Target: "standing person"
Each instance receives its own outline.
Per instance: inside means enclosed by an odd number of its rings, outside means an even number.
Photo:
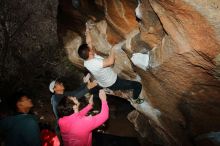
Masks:
[[[115,49],[118,49],[119,45],[115,45],[111,50],[110,55],[106,58],[105,59],[102,57],[96,54],[91,46],[91,39],[87,39],[88,45],[87,44],[83,44],[79,47],[78,52],[79,56],[84,60],[84,65],[91,73],[97,81],[100,86],[106,88],[108,88],[112,90],[126,90],[133,89],[133,94],[132,101],[137,104],[140,104],[144,102],[144,100],[140,98],[139,97],[142,87],[141,83],[134,81],[122,79],[119,77],[117,75],[113,70],[111,66],[114,64],[115,58]]]
[[[40,146],[41,144],[40,135],[40,131],[36,117],[28,113],[33,106],[31,99],[24,93],[20,92],[13,96],[11,103],[15,111],[15,115],[4,118],[0,120],[0,130],[2,130],[5,135],[5,145],[8,146]]]
[[[99,93],[99,97],[102,103],[101,112],[98,114],[94,116],[86,116],[87,113],[92,109],[93,101],[93,96],[91,96],[89,100],[89,104],[84,108],[81,110],[79,110],[80,103],[78,101],[76,97],[73,97],[63,98],[58,105],[57,109],[59,114],[60,118],[58,121],[59,126],[64,145],[65,146],[91,146],[92,144],[92,131],[101,125],[108,119],[109,115],[109,110],[106,98],[106,94],[105,94],[104,90],[100,90]]]
[[[57,80],[52,81],[49,86],[49,90],[54,94],[51,97],[51,102],[54,114],[57,120],[58,120],[57,107],[58,103],[62,100],[63,97],[72,96],[77,97],[75,98],[79,98],[83,96],[88,93],[90,89],[94,88],[97,84],[95,81],[91,82],[89,81],[91,80],[87,79],[87,84],[85,84],[79,88],[76,89],[71,91],[65,91],[65,87],[61,81]]]

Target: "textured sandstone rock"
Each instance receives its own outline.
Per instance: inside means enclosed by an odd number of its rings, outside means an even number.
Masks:
[[[191,6],[190,4],[185,2],[181,0],[175,1],[166,1],[168,2],[162,1],[156,1],[150,0],[150,2],[153,8],[157,14],[163,26],[166,31],[176,43],[177,47],[176,49],[177,53],[182,53],[190,51],[194,49],[195,50],[204,54],[213,59],[215,56],[219,51],[219,45],[214,27],[212,26],[212,22],[209,22],[209,19],[206,19],[206,17],[213,17],[210,15],[205,17],[200,13],[196,10],[196,8]],[[211,4],[211,2],[206,5],[198,5],[201,7],[206,7],[206,11],[210,10],[211,8],[210,6],[208,9],[207,5]],[[217,8],[216,11],[220,11]]]
[[[68,31],[64,37],[63,36],[64,47],[67,53],[69,60],[73,63],[78,67],[81,68],[83,68],[83,60],[79,58],[77,50],[80,45],[81,45],[82,41],[81,37],[76,33],[71,31]]]
[[[136,3],[136,1],[135,0],[125,1],[127,0],[113,1],[110,2],[107,0],[104,1],[105,5],[105,16],[109,24],[112,25],[117,33],[123,36],[124,37],[134,29],[137,28],[137,22],[135,19],[135,15],[134,11]]]
[[[123,45],[122,50],[118,51],[114,68],[117,73],[125,78],[134,80],[138,78],[143,83],[143,88],[141,96],[145,97],[146,102],[151,106],[147,112],[143,112],[143,108],[135,107],[139,113],[135,113],[130,119],[142,136],[149,136],[148,129],[144,126],[148,125],[141,116],[147,116],[153,124],[150,125],[163,141],[165,145],[180,145],[190,146],[192,144],[189,138],[193,138],[200,133],[206,133],[220,128],[219,122],[220,122],[219,102],[220,94],[220,68],[219,58],[220,50],[219,40],[220,32],[219,14],[220,9],[218,0],[205,1],[199,0],[158,0],[140,1],[139,5],[134,1],[127,1],[123,0],[115,1],[100,1],[96,0],[96,4],[102,7],[105,14],[105,20],[99,21],[93,18],[88,25],[93,42],[93,46],[102,56],[107,56],[111,46],[119,42],[125,41],[125,45]],[[76,34],[71,31],[70,43],[73,47],[66,47],[68,54],[75,65],[81,67],[82,63],[73,52],[84,39],[83,32]],[[133,53],[145,53],[149,51],[150,55],[150,68],[145,71],[133,65],[130,60]],[[118,92],[113,94],[119,95],[126,99],[132,95],[129,93]],[[134,12],[136,7],[137,15],[140,20],[136,21]],[[153,112],[156,108],[161,112],[160,116]],[[85,20],[83,24],[81,32],[85,30]],[[69,46],[65,42],[63,46]]]
[[[142,40],[148,44],[151,48],[152,49],[155,47],[159,46],[161,43],[162,39],[164,35],[163,27],[162,27],[157,15],[156,15],[151,6],[149,2],[150,1],[141,1],[143,2],[139,2],[138,6],[136,9],[136,16],[138,12],[140,16],[139,17],[137,16],[139,20],[139,26],[141,33],[141,40]]]

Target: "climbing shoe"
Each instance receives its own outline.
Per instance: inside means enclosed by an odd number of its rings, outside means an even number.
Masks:
[[[144,99],[138,98],[133,101],[137,104],[142,104],[144,101]]]

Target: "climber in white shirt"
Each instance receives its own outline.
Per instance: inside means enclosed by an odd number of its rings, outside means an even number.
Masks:
[[[144,100],[140,98],[139,97],[142,87],[141,83],[134,81],[122,79],[119,77],[117,75],[113,70],[111,66],[112,65],[114,64],[115,59],[115,55],[114,50],[119,46],[115,45],[111,50],[110,55],[106,58],[104,58],[96,54],[95,53],[95,52],[91,46],[91,45],[88,46],[87,44],[83,44],[79,47],[78,52],[79,56],[84,60],[84,67],[86,67],[94,77],[97,81],[99,86],[113,90],[128,90],[132,89],[133,91],[133,95],[132,100],[133,98],[134,103],[140,104],[144,102]]]

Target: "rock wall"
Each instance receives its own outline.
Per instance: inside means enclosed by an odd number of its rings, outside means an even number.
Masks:
[[[117,51],[116,62],[114,69],[121,76],[128,79],[141,81],[143,85],[142,95],[145,99],[145,106],[134,106],[139,112],[130,113],[129,118],[136,126],[142,136],[150,137],[149,134],[145,134],[149,128],[144,127],[147,125],[151,127],[162,145],[179,145],[190,146],[199,142],[195,138],[201,134],[219,130],[220,126],[220,108],[220,101],[219,60],[220,47],[219,43],[220,27],[219,22],[220,2],[217,0],[206,1],[198,0],[151,0],[147,1],[121,0],[115,1],[99,0],[93,2],[82,0],[78,8],[67,6],[67,1],[60,0],[60,18],[58,18],[59,33],[71,62],[82,69],[82,62],[77,55],[77,50],[80,44],[85,42],[85,30],[88,29],[92,39],[92,46],[100,53],[106,57],[110,48],[116,43],[125,41],[122,50]],[[132,63],[131,59],[132,53],[149,53],[150,59],[147,70],[140,69]],[[61,18],[63,15],[70,16],[64,20]],[[145,118],[135,118],[133,117],[145,116]],[[75,22],[79,23],[73,24],[68,21]]]

